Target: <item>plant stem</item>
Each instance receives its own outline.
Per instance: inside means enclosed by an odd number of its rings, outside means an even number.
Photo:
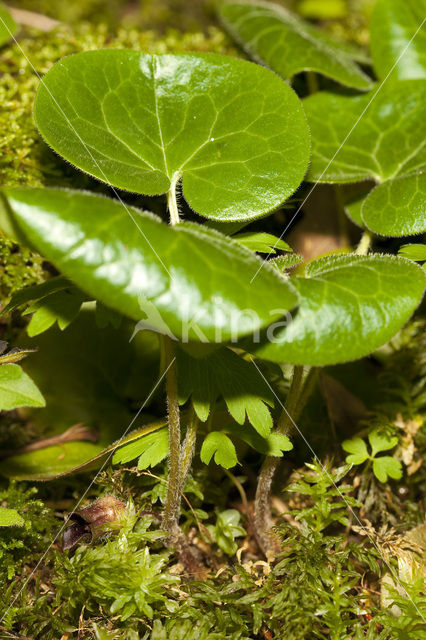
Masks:
[[[172,179],[171,184],[169,190],[167,194],[167,202],[170,215],[170,224],[173,225],[180,223],[179,211],[177,201],[176,188],[177,190],[177,184],[180,178],[180,175],[174,175]]]
[[[366,230],[365,229],[362,236],[355,253],[358,255],[366,255],[368,252],[370,248],[372,241],[372,235],[370,231]]]
[[[316,73],[311,71],[307,71],[306,74],[306,80],[309,93],[309,94],[313,94],[317,92],[318,92],[319,88],[318,79]]]
[[[272,543],[267,531],[271,528],[272,520],[270,508],[271,487],[276,470],[280,461],[280,457],[267,456],[264,461],[261,468],[258,481],[255,499],[255,504],[254,523],[257,541],[265,554],[270,547]],[[290,430],[293,416],[298,408],[298,401],[302,392],[303,366],[295,366],[293,370],[293,375],[285,406],[278,421],[276,433],[287,434]]]
[[[183,492],[186,480],[191,464],[195,448],[198,426],[199,421],[197,416],[193,407],[191,407],[187,431],[184,441],[181,448],[181,470],[180,483],[181,491]]]
[[[166,498],[162,521],[162,528],[166,531],[170,533],[170,541],[172,542],[180,536],[179,520],[181,499],[181,459],[180,440],[181,436],[180,431],[180,413],[178,400],[177,377],[177,370],[173,344],[171,339],[167,336],[163,336],[163,340],[165,359],[165,365],[167,370],[166,377],[166,387],[168,410],[169,440],[169,464],[168,485]]]

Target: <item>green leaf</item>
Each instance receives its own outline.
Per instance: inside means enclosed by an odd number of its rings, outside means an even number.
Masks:
[[[164,428],[147,435],[117,450],[112,459],[113,464],[119,463],[124,464],[139,457],[138,464],[139,470],[143,470],[149,467],[153,467],[164,460],[167,457],[169,449],[168,428]]]
[[[300,254],[291,253],[289,254],[281,255],[269,261],[270,266],[274,267],[279,273],[283,274],[286,270],[291,268],[299,264],[303,263],[304,259]]]
[[[407,321],[422,299],[426,278],[423,270],[412,262],[391,256],[377,255],[369,256],[341,255],[331,258],[327,257],[314,260],[306,267],[306,278],[297,277],[290,279],[299,291],[300,301],[291,321],[279,322],[268,328],[261,343],[256,346],[248,339],[241,342],[242,346],[259,357],[277,362],[321,366],[358,359],[372,352],[391,338]]]
[[[268,386],[252,363],[245,360],[226,347],[216,351],[203,359],[193,358],[181,349],[177,350],[179,398],[181,404],[185,403],[191,395],[194,408],[199,418],[203,421],[207,419],[211,405],[222,395],[230,413],[236,422],[243,425],[247,417],[249,421],[261,436],[267,438],[272,427],[272,418],[266,405],[273,406],[273,394]]]
[[[315,71],[333,79],[342,84],[362,90],[368,89],[373,82],[353,61],[353,52],[333,40],[326,34],[300,19],[282,7],[272,3],[262,2],[230,2],[221,6],[219,14],[224,26],[233,38],[242,45],[248,54],[256,60],[263,62],[285,79],[289,79],[301,71]]]
[[[61,276],[50,278],[50,279],[43,283],[23,288],[16,292],[12,297],[9,303],[0,311],[0,315],[9,313],[22,306],[28,303],[40,300],[46,297],[52,293],[69,289],[74,288],[71,282],[67,279]]]
[[[27,332],[30,337],[38,335],[44,332],[56,323],[62,331],[76,318],[85,299],[85,297],[78,289],[74,288],[70,291],[57,291],[38,301],[29,307],[24,313],[24,315],[33,313],[32,317],[27,327]]]
[[[132,219],[118,202],[96,195],[60,189],[7,189],[12,217],[32,245],[84,291],[106,305],[156,331],[196,341],[226,341],[265,326],[296,304],[297,299],[292,287],[266,264],[256,278],[256,288],[249,282],[259,269],[261,262],[252,252],[219,233],[196,224],[184,223],[170,227],[151,214],[131,209]]]
[[[356,437],[349,440],[342,441],[342,448],[351,455],[346,457],[346,462],[349,464],[359,465],[366,461],[369,457],[369,455],[366,444],[360,437]]]
[[[426,131],[426,120],[424,116],[424,105],[426,98],[426,82],[422,80],[406,80],[379,85],[370,93],[355,97],[324,92],[317,93],[303,100],[311,131],[312,141],[312,155],[308,179],[312,181],[329,182],[355,182],[370,178],[380,181],[412,173],[424,167],[426,162],[426,149],[424,142]]]
[[[312,19],[327,20],[337,19],[346,17],[348,14],[348,8],[345,0],[302,0],[297,7],[298,13],[304,17]]]
[[[41,407],[45,406],[45,401],[38,388],[27,374],[17,364],[5,364],[0,366],[0,410],[9,411],[19,407]]]
[[[402,467],[401,462],[389,456],[383,456],[376,458],[373,462],[373,472],[380,482],[386,482],[388,477],[395,479],[400,479],[402,476]]]
[[[0,506],[0,527],[19,526],[24,526],[25,522],[24,520],[15,509],[7,508]]]
[[[63,432],[71,426],[80,423],[99,432],[98,443],[102,449],[116,439],[130,422],[132,418],[131,405],[139,407],[144,403],[146,408],[154,398],[148,396],[158,381],[158,341],[156,336],[149,332],[140,332],[130,341],[134,328],[134,324],[126,320],[118,330],[110,326],[100,329],[96,323],[94,307],[90,305],[84,307],[77,319],[63,331],[56,327],[33,339],[26,338],[21,341],[24,346],[39,346],[38,351],[26,363],[26,369],[45,395],[47,404],[46,408],[32,413],[30,422],[41,428],[46,436]]]
[[[422,233],[426,231],[426,173],[420,171],[419,173],[400,177],[392,180],[388,180],[378,186],[371,192],[362,205],[361,214],[365,225],[376,234],[393,237],[408,236]]]
[[[128,50],[101,50],[79,53],[61,60],[49,71],[40,85],[35,104],[35,116],[40,132],[51,147],[74,165],[94,176],[119,188],[150,195],[165,193],[182,178],[183,195],[193,210],[207,217],[220,220],[249,220],[265,215],[291,195],[303,179],[309,159],[309,135],[301,104],[295,93],[273,73],[261,67],[239,59],[211,54],[150,55]]]
[[[208,465],[214,455],[214,461],[219,465],[227,469],[234,467],[238,462],[235,447],[230,438],[225,433],[217,431],[211,431],[206,437],[201,447],[200,456],[202,462]]]
[[[147,434],[164,426],[164,420],[141,427],[118,441],[106,447],[88,442],[68,442],[58,446],[52,446],[22,454],[12,456],[1,461],[0,468],[1,475],[18,480],[45,481],[63,477],[73,473],[79,473],[91,471],[101,468],[110,460],[114,451],[132,441],[143,437]]]
[[[3,5],[0,5],[0,46],[7,42],[14,36],[17,31],[17,25],[10,14]]]
[[[421,262],[426,261],[426,244],[408,244],[400,247],[398,254],[404,257],[412,260]]]
[[[424,29],[420,29],[426,15],[426,0],[377,0],[372,13],[371,22],[371,49],[374,67],[379,79],[388,78],[406,79],[417,78],[426,78],[426,33]]]
[[[282,457],[284,451],[289,451],[293,449],[293,445],[288,437],[282,434],[276,433],[270,433],[266,438],[262,438],[254,429],[246,427],[248,426],[235,424],[227,425],[225,431],[233,435],[238,437],[255,450],[264,455],[278,457]]]
[[[251,250],[262,253],[275,254],[279,250],[292,252],[291,247],[284,241],[271,234],[263,232],[245,232],[233,236],[233,239]]]
[[[395,447],[398,442],[398,437],[390,437],[383,433],[378,432],[377,430],[372,430],[368,435],[368,439],[370,443],[372,450],[372,456],[375,457],[377,453],[391,449]]]

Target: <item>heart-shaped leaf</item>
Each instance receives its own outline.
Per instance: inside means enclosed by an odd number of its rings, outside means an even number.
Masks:
[[[220,19],[233,38],[241,44],[250,56],[265,63],[285,79],[289,79],[297,73],[308,70],[320,73],[345,85],[363,90],[368,89],[372,83],[371,79],[353,62],[354,54],[343,45],[337,43],[324,33],[299,18],[279,5],[265,2],[243,2],[228,2],[219,9]]]
[[[254,288],[249,282],[262,264],[251,251],[217,232],[195,224],[184,223],[170,227],[151,214],[131,208],[130,216],[119,202],[95,195],[59,189],[6,189],[11,217],[29,243],[83,290],[98,300],[137,321],[139,328],[149,328],[185,340],[221,342],[251,332],[274,321],[298,302],[292,287],[279,276],[272,267],[265,265],[259,274]]]
[[[374,67],[379,79],[389,77],[401,79],[420,78],[426,78],[426,31],[421,28],[424,24],[426,13],[426,0],[377,0],[372,13],[371,24],[371,49]]]
[[[257,65],[238,59],[210,54],[165,55],[155,56],[124,50],[100,50],[76,54],[58,62],[46,75],[39,89],[35,104],[36,123],[47,142],[66,159],[84,171],[119,188],[150,195],[162,194],[174,188],[181,177],[184,197],[195,211],[207,217],[220,220],[249,220],[265,215],[292,194],[304,177],[309,157],[309,135],[301,104],[295,93],[273,73]]]
[[[375,233],[380,235],[396,237],[419,234],[426,231],[426,174],[422,171],[415,174],[400,177],[392,180],[388,180],[376,187],[367,197],[361,206],[361,216],[366,226]]]
[[[311,181],[330,182],[355,182],[370,178],[381,181],[413,173],[426,165],[426,148],[424,142],[426,131],[426,120],[424,116],[424,106],[426,98],[426,80],[405,80],[376,86],[372,92],[354,97],[325,92],[319,92],[305,99],[304,104],[312,136],[312,157],[308,177]]]
[[[17,30],[17,26],[10,13],[6,10],[4,6],[0,5],[0,46],[11,39]]]
[[[45,401],[38,388],[28,375],[24,372],[20,366],[16,364],[5,364],[0,366],[0,410],[8,411],[20,407],[41,407],[45,406]]]
[[[403,326],[420,302],[425,288],[426,276],[422,269],[408,260],[391,256],[378,255],[370,256],[343,255],[330,258],[321,258],[310,263],[306,270],[306,278],[294,277],[291,282],[297,287],[300,297],[299,306],[290,322],[279,322],[268,328],[263,343],[257,346],[247,340],[243,341],[243,346],[260,357],[273,361],[307,365],[323,366],[358,359],[372,352],[387,341]]]

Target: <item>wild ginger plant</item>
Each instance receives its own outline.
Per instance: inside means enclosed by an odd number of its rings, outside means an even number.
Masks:
[[[206,463],[213,459],[226,468],[237,464],[233,437],[241,438],[266,456],[259,476],[255,518],[258,539],[265,550],[269,545],[269,501],[272,482],[281,454],[291,448],[286,432],[297,419],[313,385],[315,368],[362,358],[384,344],[403,326],[421,301],[425,285],[425,272],[409,259],[369,252],[373,234],[397,237],[426,231],[420,202],[424,178],[425,153],[418,140],[425,123],[421,109],[426,80],[411,76],[378,84],[357,65],[357,53],[340,48],[274,5],[236,2],[223,5],[221,16],[230,33],[243,42],[248,53],[273,69],[225,56],[202,54],[153,56],[128,50],[97,50],[73,55],[55,64],[42,80],[35,103],[35,119],[42,137],[65,160],[111,187],[113,198],[64,188],[5,188],[1,225],[5,233],[39,251],[68,280],[55,295],[75,287],[74,311],[88,298],[160,335],[162,375],[165,379],[168,410],[168,437],[166,442],[163,422],[150,430],[161,436],[151,444],[158,460],[168,456],[169,472],[162,526],[170,535],[170,542],[183,544],[179,523],[181,497],[202,424],[208,423],[200,457]],[[298,261],[280,238],[237,232],[251,221],[265,217],[287,200],[303,182],[354,183],[369,178],[378,184],[350,214],[363,231],[361,243],[354,252],[320,257],[290,276],[286,269]],[[288,397],[275,430],[269,408],[278,400],[259,366],[262,360],[295,367]],[[327,89],[301,100],[287,83],[298,71],[312,70],[363,93],[343,95]],[[147,196],[166,194],[170,222],[127,204],[118,189]],[[147,448],[146,431],[114,445],[117,462],[141,456]],[[216,426],[207,422],[221,396],[235,424]],[[288,251],[288,259],[261,260],[254,252],[265,252],[265,241],[270,255],[276,248]],[[181,198],[205,221],[183,222]],[[268,27],[275,33],[266,41],[255,36]],[[386,35],[389,49],[393,45],[391,32]],[[179,408],[190,399],[187,413]]]

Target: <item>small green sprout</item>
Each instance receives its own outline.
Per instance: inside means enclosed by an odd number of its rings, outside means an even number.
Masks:
[[[343,449],[350,454],[346,458],[347,464],[360,465],[367,461],[372,465],[374,474],[380,482],[386,482],[389,477],[393,479],[400,479],[402,476],[402,470],[401,463],[391,456],[382,456],[376,457],[378,453],[389,450],[394,448],[398,442],[398,437],[390,437],[385,434],[379,432],[375,429],[368,434],[368,439],[371,449],[371,454],[369,453],[365,441],[358,437],[353,438],[349,440],[345,440],[342,444]]]

